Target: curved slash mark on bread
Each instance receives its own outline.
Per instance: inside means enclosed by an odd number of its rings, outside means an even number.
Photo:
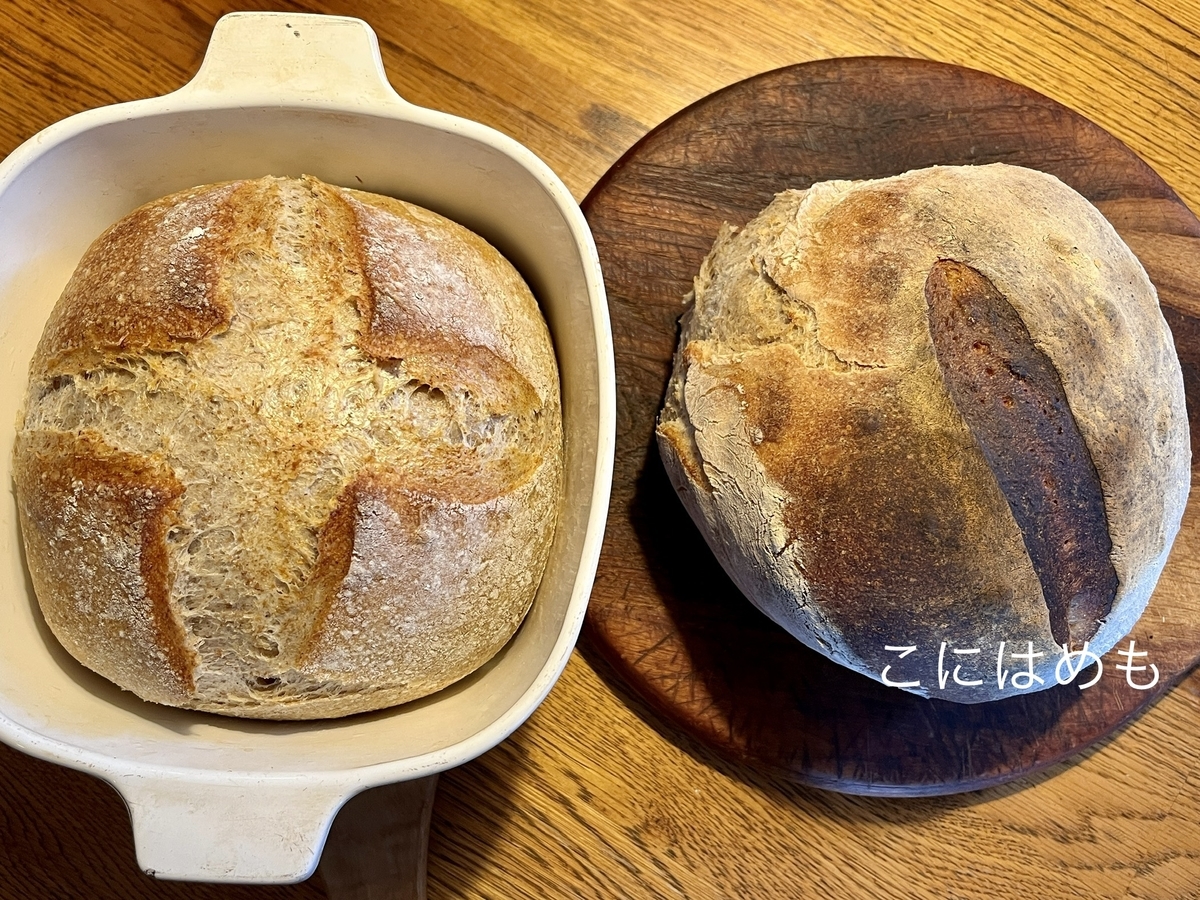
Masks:
[[[169,605],[170,575],[166,534],[176,521],[184,487],[161,460],[119,451],[90,428],[68,433],[46,429],[18,434],[14,457],[15,475],[23,487],[18,506],[31,577],[48,625],[67,649],[81,659],[80,643],[88,643],[87,666],[105,677],[134,685],[140,695],[164,703],[183,703],[194,688],[195,655],[187,646],[183,627]]]
[[[1079,645],[1093,636],[1114,602],[1119,582],[1111,558],[1112,547],[1099,475],[1071,411],[1058,373],[1050,359],[1036,346],[1018,313],[985,275],[965,264],[943,258],[932,267],[925,284],[930,330],[942,378],[954,403],[965,420],[1012,511],[1047,602],[1053,638],[1060,644]]]

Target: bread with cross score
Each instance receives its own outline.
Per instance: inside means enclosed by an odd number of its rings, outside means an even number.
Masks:
[[[148,701],[231,715],[283,719],[330,717],[386,707],[429,694],[475,671],[510,639],[533,601],[548,555],[560,501],[562,434],[558,373],[548,330],[531,291],[513,266],[477,234],[430,211],[389,197],[335,187],[308,176],[235,181],[182,191],[140,207],[107,230],[87,251],[51,314],[31,365],[29,389],[15,448],[15,485],[28,567],[45,620],[62,645],[83,664]]]

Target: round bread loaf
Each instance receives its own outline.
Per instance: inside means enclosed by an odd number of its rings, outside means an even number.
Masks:
[[[394,199],[335,187],[309,177],[249,180],[198,187],[144,205],[110,228],[88,250],[54,309],[32,362],[29,390],[15,448],[15,482],[29,571],[47,623],[66,649],[85,665],[146,700],[237,716],[291,719],[337,716],[389,706],[431,693],[475,670],[509,641],[531,603],[547,560],[560,498],[562,435],[558,375],[548,331],[531,292],[513,267],[482,238],[437,214]]]
[[[1180,365],[1154,289],[1136,258],[1093,205],[1050,175],[1007,165],[930,168],[876,181],[823,183],[782,194],[742,230],[725,226],[696,280],[657,431],[662,458],[682,500],[726,571],[754,604],[807,645],[851,669],[922,695],[964,702],[986,701],[1066,682],[1128,633],[1148,601],[1180,524],[1189,489],[1190,449]]]

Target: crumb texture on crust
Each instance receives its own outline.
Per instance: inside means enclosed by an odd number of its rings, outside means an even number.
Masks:
[[[31,571],[41,567],[50,534],[66,548],[92,540],[63,519],[62,485],[46,481],[47,445],[88,436],[113,462],[97,476],[97,490],[128,472],[153,471],[177,486],[164,513],[138,519],[131,499],[112,527],[134,534],[164,592],[158,606],[179,632],[175,697],[150,696],[127,674],[166,646],[161,633],[139,632],[101,667],[83,635],[93,624],[75,600],[82,569],[36,589],[56,634],[80,661],[146,698],[234,715],[282,718],[338,715],[392,705],[436,690],[477,668],[511,637],[531,602],[549,552],[560,495],[562,428],[557,372],[549,335],[534,298],[513,267],[481,238],[436,214],[398,201],[304,179],[269,178],[198,188],[148,204],[114,226],[93,245],[58,303],[31,368],[29,396],[17,446],[17,480]],[[156,595],[101,554],[92,562],[132,597]],[[73,610],[54,621],[49,609]]]
[[[1051,686],[1065,628],[1103,653],[1128,631],[1145,606],[1179,526],[1189,487],[1190,449],[1179,364],[1153,288],[1137,260],[1091,203],[1051,176],[1016,166],[936,167],[869,182],[828,182],[781,194],[744,229],[724,228],[696,279],[657,430],[664,463],[681,498],[731,577],[755,604],[811,647],[876,679],[897,657],[884,646],[918,646],[926,655],[963,650],[963,681],[934,686],[933,696],[974,703],[1020,692],[966,652],[994,665],[1000,641],[1041,653],[1033,672]],[[1028,548],[1057,538],[1023,532],[1045,516],[1014,518],[1013,504],[1030,503],[1036,491],[1013,489],[981,447],[981,435],[951,398],[934,343],[926,288],[932,274],[949,264],[972,270],[1002,299],[1028,334],[1028,356],[1042,358],[1061,381],[1061,405],[1076,425],[1095,472],[1107,535],[1099,544],[1117,584],[1076,579],[1069,560],[1055,559],[1049,586],[1067,595],[1047,597]],[[1029,386],[1024,356],[1008,355],[1012,382]],[[1074,488],[1042,484],[1043,496],[1065,498]],[[1034,389],[1025,416],[1049,401]],[[983,383],[970,387],[986,402],[992,389]]]

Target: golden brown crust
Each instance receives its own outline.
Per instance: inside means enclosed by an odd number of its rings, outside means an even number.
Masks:
[[[472,546],[504,541],[507,553],[528,553],[505,538],[520,494],[508,493],[478,504],[450,503],[422,492],[397,473],[363,472],[344,490],[322,534],[317,570],[330,573],[323,585],[335,585],[334,590],[322,590],[322,605],[295,664],[313,681],[350,680],[359,690],[370,691],[373,684],[407,684],[417,696],[429,692],[433,678],[455,680],[495,653],[507,639],[527,608],[526,584],[488,581],[488,596],[479,596],[475,571],[488,564],[470,552]],[[479,621],[472,608],[482,605],[508,610],[507,616]],[[440,558],[431,560],[431,547],[436,547]],[[357,640],[359,634],[371,634],[371,640]]]
[[[154,583],[132,580],[101,554],[92,559],[107,590],[155,612],[157,627],[97,652],[88,642],[89,614],[75,608],[80,572],[42,579],[38,597],[60,624],[63,642],[80,660],[148,699],[238,716],[308,718],[376,709],[434,691],[478,666],[511,636],[532,599],[549,551],[560,492],[562,439],[557,372],[546,326],[526,285],[498,252],[456,224],[406,203],[336,188],[308,178],[247,181],[199,188],[155,202],[106,232],[89,252],[56,309],[31,369],[30,393],[18,448],[18,494],[35,498],[48,456],[27,451],[59,434],[88,434],[109,467],[92,473],[99,496],[125,476],[160,491],[162,503],[138,519],[127,507],[110,510],[115,528],[150,535],[137,548]],[[62,525],[62,508],[26,499],[31,570],[51,571],[43,534],[63,532],[63,546],[84,545],[90,538]],[[146,688],[138,666],[160,652],[186,678],[172,691]],[[48,496],[65,487],[43,479]],[[187,285],[169,284],[185,268]]]
[[[1040,653],[1034,674],[1052,686],[1061,649],[1022,528],[1036,528],[1047,516],[1014,518],[1008,499],[1019,502],[1020,486],[998,477],[972,429],[947,392],[931,329],[925,282],[940,260],[954,260],[980,274],[1026,327],[1021,359],[1043,356],[1061,377],[1061,397],[1095,466],[1118,587],[1110,607],[1092,581],[1076,579],[1075,561],[1056,558],[1051,586],[1060,631],[1091,640],[1091,650],[1101,654],[1129,631],[1150,595],[1180,522],[1188,491],[1190,454],[1180,370],[1153,288],[1135,258],[1095,208],[1050,175],[998,164],[978,167],[938,167],[871,182],[830,182],[781,195],[743,230],[724,229],[695,281],[695,306],[686,318],[657,433],[664,463],[683,501],[732,578],[761,609],[807,644],[876,679],[896,658],[886,646],[914,646],[927,656],[962,647],[994,662],[1007,645]],[[994,699],[1026,689],[978,668],[975,686],[927,680],[915,691],[967,703]],[[1045,383],[1027,395],[1033,408],[1052,395]],[[1072,497],[1056,488],[1043,497],[1048,505]]]
[[[478,358],[485,349],[528,379],[539,395],[546,393],[546,373],[552,365],[544,346],[530,347],[528,355],[516,352],[525,308],[533,301],[529,288],[495,248],[474,233],[462,228],[446,231],[441,216],[388,197],[344,189],[340,191],[353,215],[366,284],[359,311],[367,327],[362,336],[361,349],[381,360],[407,358],[410,354],[437,348],[446,360],[473,349]]]
[[[750,432],[763,435],[754,450],[766,473],[789,497],[782,516],[790,535],[803,544],[813,601],[822,604],[844,632],[858,635],[871,663],[887,664],[883,647],[907,633],[915,616],[924,621],[951,618],[961,597],[974,597],[971,637],[996,641],[1024,626],[1008,594],[1013,585],[1040,603],[1040,590],[1004,498],[954,408],[944,403],[932,384],[914,390],[913,382],[932,382],[939,374],[931,367],[901,372],[891,369],[864,369],[845,374],[804,368],[788,345],[775,345],[747,355],[726,374],[715,366],[709,372],[715,380],[737,385]],[[979,556],[980,545],[992,548],[988,556]],[[895,449],[904,447],[902,464]]]
[[[101,355],[175,350],[184,343],[198,340],[227,328],[233,310],[218,288],[221,267],[232,226],[239,181],[195,189],[142,206],[107,230],[86,252],[46,325],[34,366],[55,375],[82,371],[99,363]]]
[[[183,487],[162,462],[115,450],[93,432],[71,434],[42,431],[18,436],[13,475],[21,487],[19,509],[31,576],[49,626],[70,651],[102,675],[128,684],[142,695],[163,702],[184,702],[193,688],[194,654],[187,648],[183,631],[169,604],[170,567],[165,536],[176,520]]]

